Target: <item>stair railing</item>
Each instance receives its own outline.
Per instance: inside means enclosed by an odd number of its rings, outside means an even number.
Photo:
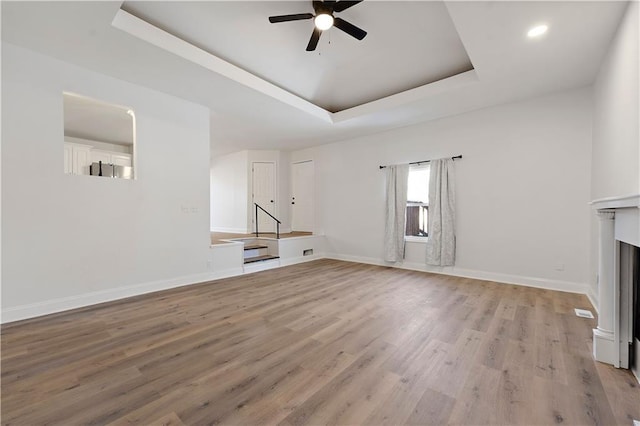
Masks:
[[[276,238],[279,239],[279,227],[281,223],[277,218],[272,215],[262,207],[256,203],[254,203],[255,207],[255,231],[256,237],[259,237],[258,224],[258,209],[262,210],[265,213],[274,220],[275,220],[276,224]]]

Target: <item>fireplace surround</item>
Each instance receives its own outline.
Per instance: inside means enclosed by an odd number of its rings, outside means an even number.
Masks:
[[[640,342],[637,329],[639,312],[637,303],[638,293],[640,238],[640,194],[627,196],[595,200],[591,203],[599,218],[598,283],[598,326],[593,331],[593,355],[596,360],[613,365],[618,368],[631,368],[637,378],[640,377],[639,359],[640,355]]]

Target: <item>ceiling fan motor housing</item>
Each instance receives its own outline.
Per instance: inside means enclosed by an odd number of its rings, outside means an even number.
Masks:
[[[334,17],[334,12],[341,12],[359,3],[364,0],[345,0],[337,1],[329,0],[325,1],[313,0],[312,4],[316,15],[308,13],[274,16],[269,17],[270,23],[276,23],[300,20],[304,20],[314,18],[315,25],[310,39],[306,49],[308,51],[315,51],[322,31],[327,30],[333,26],[339,29],[357,39],[361,40],[366,36],[367,32],[348,22],[340,18]],[[327,15],[328,19],[323,19],[323,15]]]
[[[316,16],[318,15],[325,14],[329,15],[333,17],[333,9],[323,3],[318,2],[314,2],[314,10],[316,14]]]

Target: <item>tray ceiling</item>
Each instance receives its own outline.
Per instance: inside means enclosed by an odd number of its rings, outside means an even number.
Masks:
[[[204,105],[210,109],[212,156],[247,149],[276,149],[291,150],[348,139],[500,104],[592,85],[628,3],[624,1],[520,1],[382,2],[367,0],[343,13],[343,17],[370,32],[362,42],[336,32],[325,38],[310,60],[305,49],[311,31],[306,22],[268,24],[268,16],[298,12],[299,2],[238,2],[222,14],[238,13],[237,20],[218,25],[232,25],[241,40],[257,40],[255,45],[223,34],[214,40],[224,46],[234,46],[233,57],[218,52],[219,58],[132,15],[120,21],[130,32],[114,25],[120,14],[126,14],[120,1],[2,1],[2,41],[103,74]],[[429,13],[415,12],[423,7],[443,7],[474,69],[382,99],[333,113],[260,78],[265,71],[253,70],[258,76],[239,68],[243,58],[259,58],[270,66],[296,68],[302,66],[287,55],[294,55],[320,65],[310,70],[347,87],[366,83],[370,72],[379,68],[389,71],[386,79],[398,85],[400,77],[390,70],[412,68],[401,60],[388,57],[399,51],[410,59],[421,52],[422,46],[408,46],[422,31],[420,25]],[[356,69],[353,62],[370,61],[370,57],[354,58],[365,50],[375,59],[353,75],[340,72],[342,66],[329,60],[330,55],[345,55],[347,66]],[[179,2],[185,10],[176,12],[175,22],[193,22],[181,17],[199,15],[187,9],[215,7],[217,2]],[[527,38],[527,30],[540,23],[546,23],[550,29],[544,37],[534,40]],[[413,12],[389,20],[382,12],[383,6],[392,8],[396,14],[406,7]],[[258,42],[267,34],[275,40],[267,47],[271,53],[264,57]],[[398,37],[390,50],[378,50],[397,35],[403,33],[405,27],[413,29],[409,37]],[[206,35],[215,24],[204,19],[192,27]],[[429,59],[435,65],[448,58],[445,48],[445,59],[434,53]],[[326,105],[340,109],[334,97]],[[163,2],[147,3],[163,10]],[[287,87],[302,83],[285,81]],[[311,79],[301,73],[303,82]],[[213,50],[217,45],[201,46]],[[235,8],[247,9],[245,15]]]
[[[443,2],[386,2],[366,1],[336,14],[369,32],[364,40],[358,41],[336,28],[331,28],[323,33],[316,51],[308,53],[305,49],[313,28],[312,20],[270,24],[267,18],[274,15],[313,12],[311,1],[249,2],[168,2],[126,1],[121,9],[201,49],[310,102],[330,112],[337,112],[383,98],[453,76],[474,69]]]

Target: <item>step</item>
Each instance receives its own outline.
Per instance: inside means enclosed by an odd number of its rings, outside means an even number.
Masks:
[[[279,259],[279,256],[267,255],[260,255],[262,256],[257,256],[249,258],[246,258],[244,261],[245,264],[270,260],[275,259]]]
[[[251,247],[252,248],[245,248],[243,253],[243,258],[245,259],[249,259],[261,256],[270,254],[269,249],[266,247],[255,248]]]
[[[245,252],[247,250],[251,250],[268,248],[268,246],[267,245],[255,244],[251,244],[249,245],[245,245],[244,248]]]

